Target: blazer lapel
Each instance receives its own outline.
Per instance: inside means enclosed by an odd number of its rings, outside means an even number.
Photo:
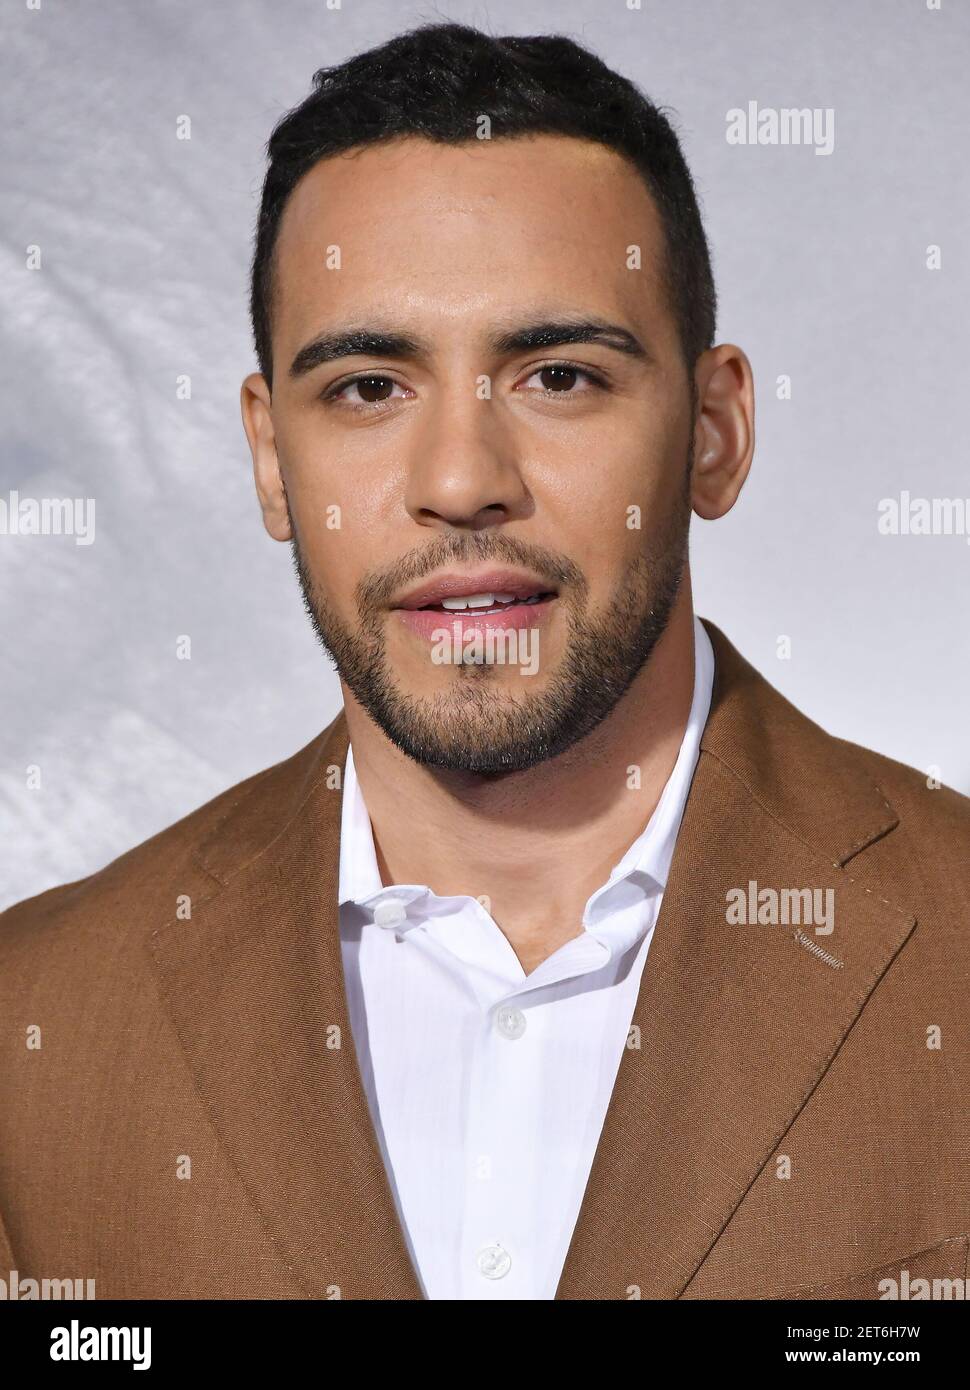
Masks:
[[[717,665],[714,699],[633,1018],[641,1045],[625,1051],[556,1297],[560,1299],[674,1298],[682,1294],[758,1173],[819,1081],[879,979],[915,925],[914,917],[880,899],[843,869],[850,858],[898,822],[889,805],[865,778],[848,776],[833,744],[753,671],[710,623]],[[834,931],[817,936],[812,925],[729,924],[727,892],[753,883],[759,887],[834,890]]]
[[[337,895],[341,791],[334,770],[344,768],[348,739],[343,716],[283,769],[264,774],[195,857],[216,887],[211,897],[194,905],[190,921],[171,921],[152,936],[152,950],[166,1002],[199,1093],[252,1201],[300,1288],[312,1298],[420,1299],[422,1295],[397,1216],[360,1077],[347,1010],[340,947]]]

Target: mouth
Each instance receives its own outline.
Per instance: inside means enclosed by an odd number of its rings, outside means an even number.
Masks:
[[[554,590],[538,590],[529,596],[519,596],[509,593],[494,593],[486,592],[457,596],[426,604],[416,609],[401,611],[424,612],[433,612],[445,615],[459,615],[473,617],[481,617],[504,613],[518,607],[533,607],[557,597]]]
[[[470,634],[537,627],[547,618],[558,597],[558,592],[534,576],[523,572],[495,571],[491,575],[465,576],[458,574],[440,575],[399,600],[393,611],[401,622],[414,633],[425,638],[433,638],[445,630],[455,639]]]

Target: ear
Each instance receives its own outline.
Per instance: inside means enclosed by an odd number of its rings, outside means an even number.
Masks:
[[[735,503],[748,474],[754,450],[754,393],[751,366],[746,354],[734,344],[723,344],[702,353],[694,370],[698,405],[694,428],[694,466],[692,474],[692,508],[701,518],[712,520],[725,515]]]
[[[243,424],[252,455],[256,488],[266,530],[276,540],[287,541],[292,538],[292,529],[284,486],[278,458],[271,409],[271,394],[264,377],[257,372],[246,377],[241,387],[241,409]]]

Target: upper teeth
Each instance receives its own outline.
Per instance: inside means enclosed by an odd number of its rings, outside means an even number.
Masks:
[[[442,599],[442,606],[447,610],[454,610],[458,611],[470,608],[487,608],[496,603],[512,603],[516,601],[516,595],[502,593],[477,593],[479,594],[465,595]]]

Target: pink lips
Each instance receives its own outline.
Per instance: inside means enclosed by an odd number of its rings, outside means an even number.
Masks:
[[[484,593],[502,593],[524,599],[536,594],[554,590],[555,586],[528,571],[505,568],[496,568],[475,573],[443,572],[427,580],[396,601],[392,606],[397,609],[416,609],[432,604],[440,604],[443,599]]]
[[[392,611],[404,625],[419,636],[430,639],[446,631],[453,642],[464,642],[466,634],[494,632],[537,627],[546,619],[557,597],[552,585],[529,571],[504,568],[494,568],[471,574],[458,572],[439,573],[397,600]],[[514,596],[516,603],[494,604],[494,612],[479,609],[447,610],[440,607],[442,600],[478,594],[498,594]],[[523,602],[538,594],[545,596],[534,603]]]

